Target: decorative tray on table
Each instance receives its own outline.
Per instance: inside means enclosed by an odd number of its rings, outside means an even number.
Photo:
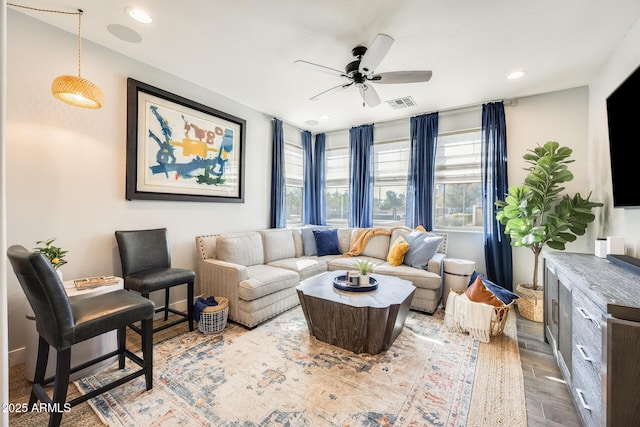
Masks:
[[[94,277],[90,277],[79,279],[74,280],[75,287],[79,290],[90,289],[97,287],[118,283],[119,279],[114,276],[96,276]]]
[[[341,275],[333,278],[333,284],[334,288],[345,291],[354,292],[364,292],[376,290],[378,287],[378,282],[374,277],[369,277],[369,284],[363,285],[353,285],[349,282],[347,280],[345,275]]]

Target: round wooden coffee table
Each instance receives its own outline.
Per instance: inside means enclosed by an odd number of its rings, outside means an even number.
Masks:
[[[356,292],[339,290],[333,287],[333,279],[346,273],[345,271],[330,271],[303,281],[296,288],[311,335],[324,342],[358,353],[376,354],[388,349],[402,330],[416,288],[411,282],[394,277],[377,274],[370,275],[378,281],[378,289],[366,292]]]

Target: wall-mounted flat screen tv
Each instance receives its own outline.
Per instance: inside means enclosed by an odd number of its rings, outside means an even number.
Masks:
[[[612,182],[613,207],[640,207],[640,162],[636,154],[640,144],[640,66],[616,88],[606,100],[607,111]]]

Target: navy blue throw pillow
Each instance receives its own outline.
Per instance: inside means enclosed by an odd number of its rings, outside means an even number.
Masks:
[[[516,294],[494,283],[489,280],[481,273],[474,271],[470,279],[468,286],[474,283],[477,277],[480,277],[484,285],[499,299],[506,305],[510,304],[514,300],[519,298]]]
[[[313,234],[316,242],[318,256],[331,255],[339,255],[340,253],[338,237],[337,233],[337,229],[327,229],[325,230],[313,230]]]
[[[301,234],[303,246],[303,251],[305,256],[317,256],[317,248],[313,231],[314,230],[329,229],[325,226],[315,226],[313,227],[303,227],[301,230]]]

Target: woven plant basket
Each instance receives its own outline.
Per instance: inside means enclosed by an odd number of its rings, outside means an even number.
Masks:
[[[198,322],[198,328],[202,333],[207,334],[220,333],[226,326],[228,315],[228,299],[223,297],[216,297],[214,298],[218,305],[204,308],[200,316],[200,322]]]
[[[519,284],[516,289],[516,293],[520,298],[517,300],[518,310],[523,318],[538,322],[543,322],[544,318],[544,311],[543,290],[534,290],[526,287],[522,284]]]

